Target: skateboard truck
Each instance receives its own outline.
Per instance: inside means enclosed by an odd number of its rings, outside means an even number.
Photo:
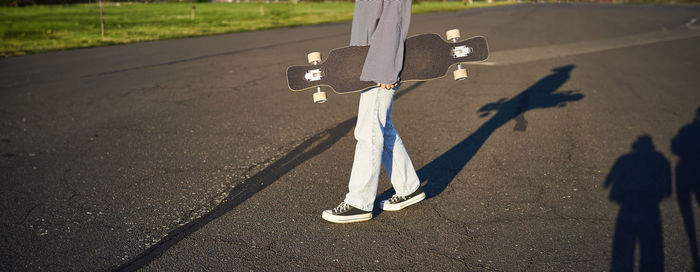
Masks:
[[[309,81],[316,81],[322,79],[325,74],[320,69],[308,70],[305,75],[305,79]],[[325,103],[327,100],[326,93],[322,91],[320,87],[317,87],[317,91],[313,95],[313,99],[314,103],[319,103],[317,104]],[[309,63],[315,65],[319,64],[321,60],[321,56],[319,52],[312,52],[307,55],[307,59]]]
[[[474,50],[470,47],[464,46],[458,46],[453,48],[452,50],[452,54],[454,58],[459,58],[469,56],[473,51]]]
[[[324,73],[319,69],[315,69],[313,70],[309,70],[305,75],[305,79],[309,81],[316,81],[322,79],[322,78],[324,75]]]
[[[465,57],[473,53],[473,48],[465,46],[457,46],[452,48],[452,56],[455,58]],[[467,71],[463,68],[461,63],[457,63],[457,70],[454,71],[453,74],[455,80],[463,80],[467,78]],[[460,37],[460,33],[459,29],[453,29],[446,32],[446,38],[453,43],[457,43]]]

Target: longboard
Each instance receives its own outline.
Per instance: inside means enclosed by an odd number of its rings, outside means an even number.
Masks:
[[[459,30],[450,30],[447,36],[450,41],[446,41],[436,34],[422,34],[406,38],[403,70],[400,73],[400,82],[433,80],[445,76],[450,66],[458,64],[459,68],[455,72],[455,80],[466,79],[466,70],[461,67],[461,63],[487,60],[489,54],[487,42],[484,37],[479,36],[459,41]],[[309,61],[314,64],[293,66],[287,67],[288,86],[290,90],[298,92],[322,86],[330,87],[334,92],[339,94],[356,93],[375,86],[377,83],[359,80],[369,46],[347,46],[331,50],[325,61],[320,61],[320,55],[316,52],[309,54]]]

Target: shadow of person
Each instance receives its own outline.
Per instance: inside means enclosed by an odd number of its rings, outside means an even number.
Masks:
[[[680,129],[678,133],[671,142],[671,151],[679,157],[676,167],[676,183],[677,199],[680,210],[689,241],[690,249],[695,271],[700,271],[700,257],[698,253],[697,237],[696,235],[692,204],[692,195],[695,194],[696,201],[700,201],[700,106],[696,112],[696,116],[694,121]]]
[[[511,120],[527,111],[539,108],[563,107],[569,102],[581,100],[583,95],[573,91],[556,92],[570,77],[570,73],[575,68],[574,64],[552,69],[553,73],[546,76],[511,99],[503,98],[495,102],[483,106],[476,112],[480,113],[480,117],[485,117],[495,112],[493,116],[469,136],[441,155],[417,171],[421,183],[425,183],[423,188],[428,198],[434,197],[442,192],[478,151],[493,132]],[[382,194],[381,198],[389,198],[394,191],[390,189]],[[523,122],[518,122],[515,126],[521,126]]]
[[[671,173],[669,161],[660,153],[656,151],[651,138],[647,135],[642,135],[633,143],[631,152],[618,158],[604,182],[606,188],[611,187],[609,200],[618,203],[620,207],[614,233],[612,253],[611,271],[633,271],[634,265],[634,250],[638,242],[640,250],[640,271],[663,271],[664,265],[662,228],[659,204],[663,199],[669,197],[671,193]]]
[[[575,91],[555,92],[570,78],[570,74],[576,65],[568,65],[553,69],[551,73],[538,81],[511,99],[502,98],[495,102],[484,105],[477,111],[481,117],[486,117],[493,112],[497,112],[493,116],[469,136],[441,155],[417,171],[420,180],[427,198],[431,198],[441,193],[453,180],[456,176],[466,165],[490,136],[493,132],[511,120],[516,120],[514,131],[524,131],[527,123],[524,119],[520,119],[526,111],[539,108],[564,107],[566,103],[580,100],[585,96]],[[395,192],[392,187],[379,195],[374,202],[377,207],[380,201],[391,197]],[[380,209],[375,209],[374,217],[381,213]]]

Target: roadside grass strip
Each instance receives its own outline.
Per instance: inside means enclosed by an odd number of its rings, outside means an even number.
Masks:
[[[292,3],[159,3],[152,4],[131,3],[103,3],[103,19],[106,31],[102,38],[98,4],[88,4],[14,7],[0,7],[0,56],[23,55],[51,51],[139,42],[261,30],[267,29],[345,21],[352,20],[354,4],[350,2]],[[471,8],[513,4],[516,2],[475,2],[470,5],[454,2],[423,2],[413,5],[413,13],[420,13],[461,10]]]

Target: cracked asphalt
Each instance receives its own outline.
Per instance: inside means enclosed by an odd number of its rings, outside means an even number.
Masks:
[[[335,271],[344,270],[421,271],[607,271],[620,255],[613,255],[613,241],[623,236],[615,227],[626,219],[604,184],[613,166],[645,134],[674,170],[679,156],[671,152],[671,142],[682,127],[691,123],[700,104],[700,26],[700,5],[652,5],[525,4],[512,6],[413,16],[410,35],[460,28],[464,37],[486,35],[492,55],[486,63],[467,66],[471,78],[458,82],[446,78],[401,86],[396,96],[392,117],[419,174],[429,199],[399,212],[375,211],[373,219],[364,223],[335,225],[321,220],[320,211],[337,205],[345,194],[354,151],[353,131],[359,96],[329,94],[329,102],[314,106],[310,94],[287,91],[284,72],[287,66],[304,63],[306,52],[326,52],[349,43],[350,22],[47,53],[0,60],[0,228],[0,270],[56,271],[133,270]],[[641,234],[639,239],[662,236],[662,255],[652,257],[668,271],[692,271],[694,267],[689,240],[679,208],[674,177],[672,194],[652,207],[659,212],[651,221],[637,220],[635,224],[648,225],[660,220],[661,233]],[[381,199],[391,197],[390,183],[383,173],[378,194]],[[648,264],[640,260],[640,245],[632,248],[633,266],[644,268]],[[700,215],[695,201],[691,217]]]

